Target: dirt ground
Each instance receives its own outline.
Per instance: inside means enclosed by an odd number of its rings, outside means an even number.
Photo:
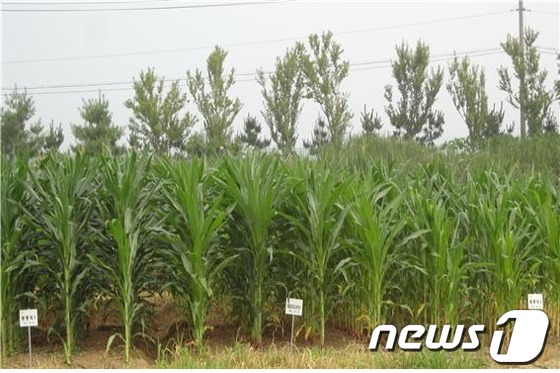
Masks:
[[[60,343],[48,344],[45,331],[35,329],[32,336],[33,354],[33,368],[141,368],[153,368],[158,355],[157,343],[143,340],[139,336],[135,340],[135,348],[132,352],[129,365],[124,362],[124,347],[121,341],[116,338],[108,353],[106,353],[107,339],[119,329],[118,316],[113,312],[100,309],[90,324],[90,328],[87,336],[78,342],[72,365],[68,367],[64,361],[64,350]],[[159,299],[154,303],[158,304],[157,310],[150,320],[148,333],[155,341],[159,341],[160,349],[173,349],[177,341],[177,331],[185,331],[184,324],[176,320],[181,320],[179,309],[168,299]],[[224,317],[220,314],[220,310],[214,310],[209,324],[213,326],[208,335],[210,349],[218,350],[244,340],[235,328],[223,324]],[[519,368],[560,368],[560,339],[549,338],[546,348],[541,358],[533,364],[523,366]],[[326,342],[328,347],[342,350],[357,341],[345,333],[335,329],[330,329],[327,334],[328,338]],[[23,351],[9,358],[2,368],[29,368],[29,357],[26,346]],[[289,342],[289,329],[276,335],[268,335],[263,342],[265,346],[271,343],[279,343]],[[503,368],[505,367],[495,363],[488,357],[488,367]],[[304,347],[312,344],[298,341],[299,346]]]

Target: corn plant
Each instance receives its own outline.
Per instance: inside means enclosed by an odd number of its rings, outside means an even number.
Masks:
[[[209,307],[220,272],[235,259],[235,255],[227,256],[224,250],[219,250],[217,238],[228,217],[229,210],[222,208],[222,196],[213,192],[212,188],[213,182],[207,173],[204,161],[194,159],[188,163],[164,161],[160,173],[165,173],[167,182],[162,187],[168,206],[163,212],[171,234],[170,246],[163,258],[171,276],[165,288],[169,288],[185,309],[193,329],[195,345],[199,351],[203,344],[203,338],[206,327],[205,322]]]
[[[522,195],[526,198],[525,208],[527,214],[533,222],[535,229],[539,231],[539,236],[543,239],[542,250],[535,254],[543,258],[542,275],[543,280],[539,284],[545,292],[545,296],[548,296],[546,303],[552,305],[551,309],[557,309],[560,304],[560,200],[558,195],[558,191],[553,184],[549,182],[532,183],[528,193]],[[549,314],[553,322],[552,328],[555,329],[556,335],[560,335],[560,312],[556,311]],[[530,292],[538,292],[536,288],[532,288]]]
[[[405,194],[399,191],[397,186],[389,182],[386,182],[373,187],[368,183],[363,183],[364,187],[357,189],[353,198],[354,202],[350,211],[350,238],[348,242],[351,248],[352,262],[356,264],[359,268],[357,281],[362,292],[367,311],[368,335],[376,326],[386,322],[381,310],[389,302],[385,297],[389,288],[398,286],[394,275],[402,259],[397,247],[405,222],[403,217],[399,215],[399,208]]]
[[[449,211],[442,198],[432,199],[426,195],[425,191],[417,187],[411,193],[411,204],[409,208],[410,224],[415,231],[425,230],[425,234],[420,235],[415,255],[417,265],[421,266],[424,277],[423,281],[427,286],[423,289],[428,292],[423,295],[424,301],[428,306],[426,315],[430,317],[428,322],[437,324],[446,323],[457,325],[459,320],[459,312],[462,295],[462,284],[466,282],[468,270],[468,261],[464,253],[464,245],[459,236],[459,223],[458,214],[454,211]]]
[[[84,312],[89,295],[84,290],[87,286],[89,267],[85,259],[89,219],[92,209],[92,170],[89,159],[79,154],[74,157],[49,157],[42,161],[37,169],[30,173],[31,182],[26,185],[31,199],[30,203],[36,207],[33,211],[26,210],[27,217],[35,229],[40,232],[41,242],[40,266],[49,273],[54,284],[61,293],[66,334],[64,338],[53,330],[63,341],[66,364],[71,364],[75,345],[75,333],[79,314]]]
[[[29,228],[23,215],[23,206],[27,205],[28,195],[25,190],[28,176],[28,163],[26,159],[19,159],[12,163],[2,163],[2,173],[0,190],[1,196],[1,223],[0,228],[1,232],[0,283],[0,320],[2,360],[5,361],[8,355],[16,350],[20,328],[17,326],[18,298],[25,292],[32,289],[22,287],[25,276],[26,259],[29,259],[30,250],[24,250],[26,232]]]
[[[103,291],[109,295],[117,302],[125,333],[114,333],[108,340],[107,349],[109,349],[115,337],[121,338],[125,346],[124,355],[126,363],[130,361],[133,333],[133,328],[139,320],[144,306],[143,299],[156,287],[155,260],[154,234],[161,231],[162,223],[161,218],[154,211],[155,194],[159,191],[160,183],[158,179],[152,179],[149,174],[151,159],[144,157],[139,157],[134,153],[124,160],[104,158],[101,166],[105,183],[101,188],[98,207],[107,227],[107,235],[111,240],[110,246],[89,255],[90,259],[112,285]]]
[[[299,259],[305,269],[303,276],[300,280],[308,297],[311,311],[308,316],[319,335],[320,345],[324,347],[326,322],[336,303],[342,300],[346,287],[341,285],[345,269],[352,258],[342,255],[343,248],[341,233],[350,205],[342,206],[343,195],[348,191],[350,180],[345,173],[327,166],[320,173],[316,170],[306,170],[304,162],[299,164],[299,176],[302,187],[299,192],[292,193],[291,197],[296,207],[297,215],[287,217],[301,236],[292,255]]]
[[[499,315],[518,306],[530,284],[536,277],[542,259],[532,255],[539,243],[537,233],[528,222],[529,217],[523,216],[520,202],[513,199],[515,184],[508,176],[501,178],[494,172],[485,172],[477,178],[478,183],[469,186],[478,190],[470,195],[477,200],[469,201],[477,207],[473,210],[476,215],[474,219],[477,223],[474,228],[483,262],[491,263],[488,274],[485,278],[483,286],[489,294],[493,294],[493,298],[490,302],[493,306],[489,313],[488,323],[492,325]]]
[[[237,235],[241,238],[239,242],[241,246],[234,248],[234,253],[239,255],[230,273],[230,280],[237,284],[236,288],[232,289],[237,297],[241,299],[250,319],[252,340],[259,345],[262,341],[265,302],[273,290],[272,283],[269,276],[273,263],[275,251],[271,241],[270,230],[274,219],[277,215],[277,205],[282,192],[282,175],[277,158],[259,155],[255,153],[237,161],[225,161],[216,176],[216,183],[224,192],[229,201],[234,203],[233,216],[232,222],[235,226],[232,234]]]

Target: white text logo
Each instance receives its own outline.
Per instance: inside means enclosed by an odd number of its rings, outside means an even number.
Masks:
[[[423,345],[430,350],[435,351],[441,350],[452,351],[459,349],[466,351],[478,350],[480,346],[479,333],[484,333],[485,325],[473,325],[466,329],[464,325],[457,325],[453,331],[450,325],[443,325],[439,338],[436,338],[439,327],[435,325],[429,325],[427,329],[422,325],[407,325],[399,333],[396,327],[392,325],[380,325],[374,329],[370,340],[369,349],[374,351],[378,349],[380,338],[383,333],[388,334],[385,348],[390,351],[394,350],[396,341],[400,349],[407,351],[420,351]],[[538,359],[544,350],[549,327],[549,320],[546,314],[539,310],[514,310],[507,312],[498,319],[496,326],[504,326],[511,321],[515,321],[507,351],[501,352],[504,341],[504,333],[501,329],[495,331],[492,338],[490,348],[490,355],[496,362],[506,364],[528,364]],[[470,341],[464,342],[465,331]],[[421,342],[425,335],[425,343]]]

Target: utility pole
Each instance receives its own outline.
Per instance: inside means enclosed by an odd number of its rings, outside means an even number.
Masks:
[[[519,79],[520,86],[519,89],[519,97],[520,119],[520,124],[521,138],[525,138],[527,134],[526,133],[525,108],[525,68],[524,45],[524,36],[523,13],[524,11],[523,0],[519,0],[518,8],[519,30],[519,35],[520,57],[521,61]]]

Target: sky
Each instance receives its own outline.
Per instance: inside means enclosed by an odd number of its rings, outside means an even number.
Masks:
[[[207,56],[216,44],[227,50],[226,69],[234,68],[237,80],[230,94],[241,99],[243,107],[234,124],[234,131],[241,131],[245,117],[250,113],[261,120],[262,101],[260,85],[253,79],[256,70],[272,71],[277,58],[298,41],[306,41],[309,35],[330,30],[344,50],[343,57],[350,62],[350,71],[341,88],[349,94],[349,105],[354,114],[351,133],[361,133],[360,113],[365,105],[376,110],[383,120],[382,134],[393,133],[384,109],[387,103],[383,97],[385,85],[394,83],[389,62],[396,57],[395,46],[404,41],[414,46],[419,39],[429,45],[434,67],[447,67],[453,53],[470,55],[473,62],[482,66],[486,73],[489,103],[504,104],[506,125],[515,122],[514,133],[519,134],[518,121],[519,113],[506,102],[506,94],[498,90],[497,69],[501,66],[511,67],[511,62],[499,46],[509,35],[518,36],[517,1],[369,1],[227,0],[197,1],[173,0],[2,0],[1,82],[3,98],[15,88],[24,89],[34,98],[37,118],[45,125],[53,121],[61,124],[65,135],[64,150],[74,143],[70,124],[82,124],[78,109],[84,100],[97,98],[100,90],[109,101],[114,123],[127,129],[131,113],[123,103],[133,95],[132,82],[144,68],[153,67],[158,75],[171,79],[185,79],[187,70],[205,69]],[[547,83],[550,88],[558,77],[558,67],[555,55],[560,49],[560,0],[550,1],[525,1],[524,23],[540,33],[536,43],[541,53],[541,67],[549,71]],[[445,114],[444,134],[437,143],[468,135],[468,129],[458,114],[446,89],[447,76],[434,107]],[[298,122],[298,145],[310,137],[320,108],[307,99]],[[185,108],[199,116],[198,130],[202,130],[201,117],[191,101]],[[555,102],[554,110],[558,118],[560,106]],[[181,87],[187,93],[186,82],[182,80]],[[265,135],[269,131],[263,123]]]

